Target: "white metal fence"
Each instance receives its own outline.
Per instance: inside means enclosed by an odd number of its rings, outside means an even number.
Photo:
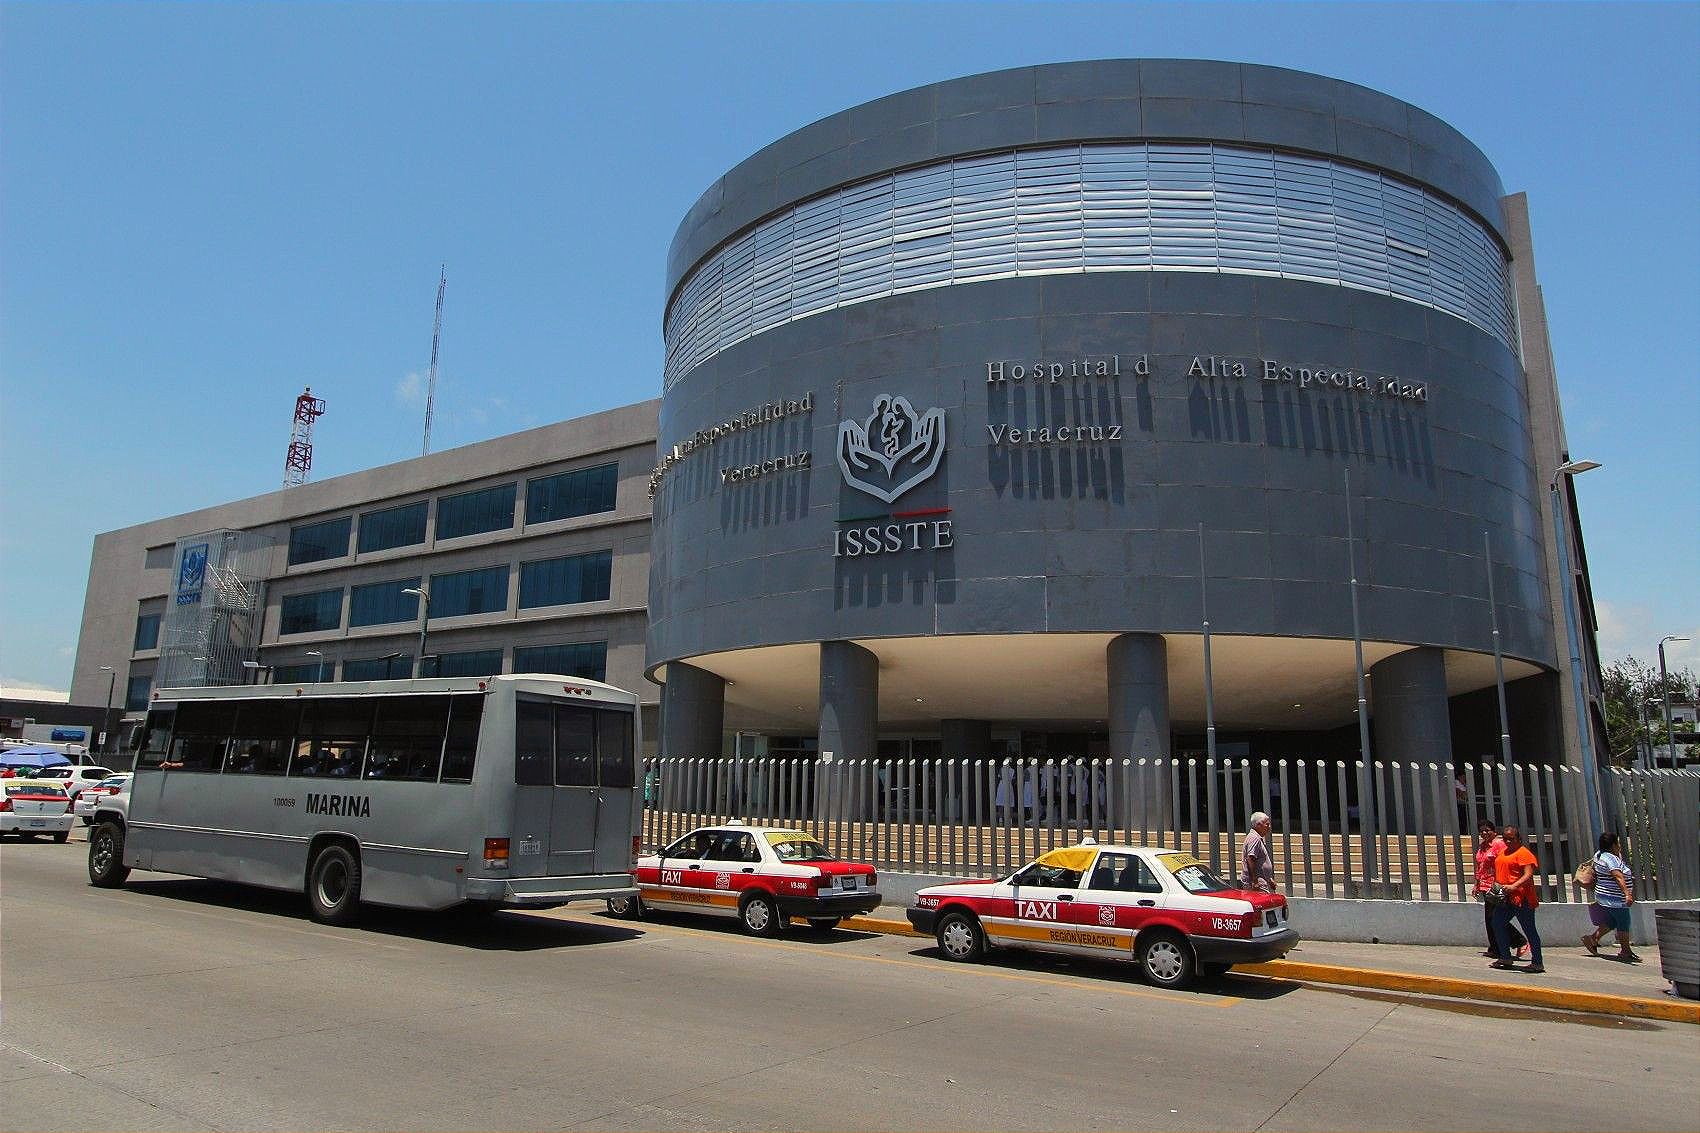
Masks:
[[[1537,875],[1543,901],[1584,900],[1569,875],[1594,852],[1580,768],[1544,765],[1360,764],[1331,761],[1222,759],[936,759],[815,761],[811,759],[662,758],[645,761],[645,844],[659,847],[697,826],[733,819],[806,828],[837,854],[871,862],[883,870],[954,876],[1001,876],[1054,847],[1084,839],[1159,844],[1189,851],[1225,873],[1236,872],[1247,820],[1254,810],[1272,815],[1276,882],[1288,895],[1470,901],[1474,883],[1474,831],[1481,817],[1517,825],[1542,865]],[[1611,770],[1606,786],[1643,899],[1700,898],[1700,772]]]

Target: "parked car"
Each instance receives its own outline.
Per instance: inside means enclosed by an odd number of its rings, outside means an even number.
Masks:
[[[50,834],[56,842],[64,843],[68,840],[73,821],[69,798],[61,787],[47,783],[11,780],[0,786],[0,836],[11,835],[31,840],[42,834]]]
[[[88,788],[114,775],[113,769],[95,765],[61,765],[42,769],[31,777],[37,780],[59,782],[73,802]]]
[[[84,825],[92,825],[94,815],[102,799],[114,795],[127,788],[132,776],[129,772],[112,774],[95,785],[86,788],[79,793],[73,804],[73,814],[80,819]]]
[[[1183,987],[1196,975],[1219,976],[1235,964],[1281,958],[1300,941],[1289,925],[1286,898],[1280,894],[1245,890],[1214,875],[1206,864],[1186,853],[1141,846],[1101,845],[1088,841],[1051,851],[1006,878],[943,884],[921,889],[906,916],[916,930],[936,937],[942,956],[953,961],[977,961],[991,948],[1023,949],[1134,960],[1149,983],[1164,987]]]
[[[791,917],[802,917],[818,932],[835,928],[844,916],[870,912],[881,903],[874,866],[839,860],[805,831],[731,824],[696,829],[656,854],[639,857],[633,872],[639,888],[639,897],[610,899],[607,906],[615,915],[635,917],[647,910],[676,910],[737,918],[747,932],[759,936],[777,936]]]

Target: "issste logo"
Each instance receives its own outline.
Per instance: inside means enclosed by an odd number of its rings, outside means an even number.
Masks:
[[[935,473],[944,452],[946,429],[943,410],[936,408],[918,414],[907,398],[882,393],[875,400],[873,412],[865,421],[847,420],[840,422],[837,458],[846,483],[888,504]]]

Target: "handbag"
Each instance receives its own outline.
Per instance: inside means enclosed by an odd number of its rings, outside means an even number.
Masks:
[[[1503,886],[1496,882],[1483,893],[1484,903],[1490,908],[1496,908],[1507,903],[1508,896]]]
[[[1573,876],[1573,880],[1576,885],[1584,889],[1594,889],[1598,880],[1594,862],[1590,860],[1580,865],[1576,870]]]

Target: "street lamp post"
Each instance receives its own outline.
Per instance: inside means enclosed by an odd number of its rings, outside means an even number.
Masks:
[[[1603,829],[1599,775],[1592,740],[1592,730],[1583,683],[1580,636],[1574,604],[1575,588],[1564,521],[1564,510],[1558,487],[1560,478],[1580,474],[1601,467],[1599,462],[1588,460],[1575,461],[1565,460],[1555,470],[1549,485],[1556,547],[1559,560],[1570,661],[1570,665],[1585,783],[1585,795],[1590,822],[1595,833]]]
[[[1501,753],[1502,760],[1509,772],[1512,765],[1512,755],[1508,721],[1503,661],[1493,574],[1494,569],[1489,532],[1484,529],[1483,538],[1491,628],[1496,674]]]
[[[1666,667],[1665,643],[1675,641],[1685,642],[1691,639],[1686,635],[1666,635],[1659,640],[1658,648],[1661,682],[1660,694],[1663,705],[1663,713],[1666,732],[1666,743],[1670,751],[1673,766],[1676,766],[1676,748],[1671,714],[1668,673]]]
[[[419,635],[417,672],[420,677],[424,676],[426,644],[430,614],[430,595],[427,587],[421,586],[402,589],[402,593],[414,595],[420,598],[423,606]]]
[[[309,650],[305,655],[317,658],[315,674],[315,682],[321,682],[323,679],[323,665],[324,667],[323,653],[318,650]]]
[[[109,688],[103,718],[103,739],[102,750],[109,753],[115,750],[114,739],[114,728],[112,718],[112,704],[115,686],[116,670],[115,666],[99,666],[99,671],[109,671]]]

